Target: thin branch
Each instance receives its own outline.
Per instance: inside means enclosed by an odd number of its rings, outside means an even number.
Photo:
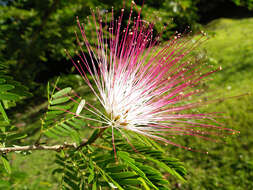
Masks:
[[[101,136],[103,133],[107,128],[102,128],[99,130],[99,134],[98,132],[97,135],[93,138],[91,139],[93,140],[89,140],[82,143],[80,143],[80,145],[76,148],[77,150],[83,147],[84,146],[94,143],[100,136],[101,138]]]
[[[86,139],[85,138],[79,147],[76,143],[65,143],[61,145],[54,145],[50,146],[44,145],[34,145],[20,146],[8,147],[4,147],[0,148],[0,154],[12,152],[19,151],[29,151],[40,150],[57,151],[57,152],[64,149],[77,149],[81,146],[82,147],[87,145],[90,144],[95,147],[107,150],[113,150],[109,147],[103,146],[102,145],[98,145],[93,143],[94,141],[91,143],[86,143],[89,141]],[[96,139],[98,138],[101,134],[100,134]]]
[[[23,146],[7,147],[0,148],[0,153],[6,153],[18,151],[23,151],[40,150],[48,150],[59,151],[63,149],[72,148],[77,148],[77,147],[76,143],[66,143],[62,145],[55,145],[51,146],[43,145],[33,145]]]

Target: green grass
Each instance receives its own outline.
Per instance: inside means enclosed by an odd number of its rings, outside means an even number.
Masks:
[[[13,171],[10,179],[11,179],[12,188],[10,189],[23,189],[40,190],[57,189],[59,188],[58,183],[60,182],[58,176],[52,174],[53,170],[56,168],[56,164],[54,162],[55,157],[55,152],[48,152],[38,151],[28,155],[24,155],[24,156],[16,154],[11,154],[11,158],[13,162],[12,166],[13,166],[14,170]]]
[[[239,95],[247,93],[252,93],[253,81],[253,18],[237,20],[223,19],[215,20],[206,27],[207,32],[211,37],[202,47],[206,49],[209,60],[212,64],[221,65],[223,70],[216,73],[212,76],[214,80],[209,82],[211,91],[216,93],[210,93],[213,99],[217,97],[227,97],[224,101],[211,104],[207,108],[203,108],[208,112],[217,111],[225,112],[226,119],[223,121],[226,127],[240,130],[240,135],[229,137],[218,143],[212,143],[197,139],[186,139],[182,138],[181,142],[192,147],[203,150],[208,151],[209,155],[184,150],[174,147],[168,146],[168,151],[174,156],[180,159],[184,162],[189,173],[187,177],[189,182],[183,184],[179,182],[172,182],[173,189],[194,190],[208,189],[247,190],[253,189],[253,128],[253,95],[246,95],[239,98],[235,98],[229,99],[228,97]],[[52,172],[55,167],[53,163],[54,153],[50,152],[36,152],[28,156],[24,156],[15,154],[10,154],[14,168],[13,174],[18,175],[12,177],[14,184],[13,189],[58,189],[57,184],[57,176],[52,175]]]
[[[187,184],[179,184],[175,183],[174,189],[189,189],[198,190],[205,189],[248,190],[253,189],[253,106],[253,95],[252,97],[253,84],[253,18],[249,19],[234,20],[228,19],[222,19],[216,20],[207,25],[207,33],[213,34],[204,46],[206,50],[210,62],[222,66],[223,70],[218,72],[213,75],[213,81],[209,81],[211,91],[216,92],[210,94],[214,100],[216,97],[224,97],[225,101],[210,104],[206,110],[210,112],[215,111],[225,112],[226,119],[223,121],[226,127],[239,130],[242,133],[233,137],[229,137],[218,143],[211,143],[196,139],[185,140],[185,144],[199,149],[209,151],[208,155],[172,148],[172,154],[182,160],[186,165],[189,172]],[[229,99],[228,97],[244,94],[246,93],[252,93],[241,97]]]
[[[218,64],[222,66],[223,71],[216,75],[216,84],[227,85],[237,85],[237,89],[243,82],[248,91],[250,86],[252,91],[252,87],[253,81],[251,80],[253,76],[253,63],[252,65],[253,57],[252,59],[253,51],[252,45],[253,33],[253,18],[249,19],[233,20],[229,19],[220,19],[212,22],[207,26],[207,30],[214,32],[214,36],[209,39],[205,46],[208,52],[209,57],[214,59]]]

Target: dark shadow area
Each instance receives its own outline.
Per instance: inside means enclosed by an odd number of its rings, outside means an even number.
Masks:
[[[202,0],[197,4],[199,19],[199,23],[204,24],[206,24],[211,21],[215,19],[224,17],[225,18],[233,18],[237,19],[242,18],[253,17],[253,11],[248,10],[246,7],[240,7],[231,1],[225,0],[211,0],[213,1],[206,0]]]

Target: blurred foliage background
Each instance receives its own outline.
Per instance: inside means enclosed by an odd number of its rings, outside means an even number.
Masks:
[[[23,140],[15,139],[15,143],[19,145],[29,144],[36,136],[39,129],[39,119],[47,105],[46,98],[46,85],[48,81],[55,81],[56,77],[61,76],[60,84],[62,87],[71,86],[76,89],[85,85],[74,69],[64,50],[65,48],[73,55],[76,49],[76,40],[74,31],[78,30],[76,23],[76,15],[82,22],[87,23],[86,17],[90,15],[90,9],[110,10],[112,6],[116,11],[123,7],[124,2],[120,0],[26,0],[0,0],[0,61],[6,75],[11,76],[15,84],[20,84],[18,93],[21,98],[12,99],[4,104],[9,116],[20,132],[27,135]],[[253,0],[160,0],[146,0],[143,7],[142,16],[144,20],[155,23],[155,30],[158,34],[166,24],[166,29],[163,33],[162,37],[164,41],[177,31],[185,32],[189,26],[193,33],[203,30],[211,37],[201,48],[206,52],[207,59],[211,64],[223,66],[223,70],[215,75],[210,85],[210,89],[225,97],[252,92],[253,82]],[[210,105],[204,110],[224,112],[227,117],[224,123],[227,127],[240,130],[242,134],[236,138],[229,138],[225,140],[227,144],[222,143],[212,144],[194,139],[189,140],[181,139],[186,143],[190,143],[199,148],[208,149],[210,155],[205,155],[178,149],[174,147],[168,147],[169,154],[178,157],[184,162],[189,173],[187,183],[173,182],[173,189],[242,189],[253,189],[253,140],[252,136],[253,114],[253,98],[251,94],[240,98],[229,99]],[[53,159],[47,152],[37,152],[29,156],[11,154],[13,172],[0,181],[0,189],[8,184],[13,189],[57,189],[57,176],[51,174],[54,168]],[[129,11],[131,2],[126,0],[125,5],[125,15]],[[88,37],[94,40],[93,30],[88,31]],[[142,0],[135,0],[136,4],[141,8]],[[0,167],[0,177],[3,173],[4,162]]]

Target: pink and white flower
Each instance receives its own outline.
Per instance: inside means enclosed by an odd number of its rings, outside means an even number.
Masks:
[[[93,21],[96,27],[97,43],[96,47],[92,46],[87,39],[85,26],[78,21],[78,25],[82,36],[82,40],[79,39],[77,34],[77,40],[80,47],[79,61],[75,62],[71,57],[72,62],[105,110],[101,111],[87,102],[82,101],[79,106],[76,115],[89,119],[80,114],[83,107],[97,116],[97,120],[103,124],[103,127],[110,127],[119,131],[124,135],[124,132],[128,130],[154,139],[160,141],[187,149],[192,149],[177,144],[171,141],[172,137],[176,135],[187,135],[194,136],[209,140],[213,140],[206,135],[219,135],[214,129],[221,129],[229,131],[233,134],[233,130],[221,127],[214,118],[216,113],[195,113],[189,111],[205,103],[199,101],[193,102],[191,99],[201,93],[199,87],[203,79],[215,71],[208,71],[209,67],[201,62],[197,56],[192,55],[192,51],[201,43],[206,39],[203,34],[194,41],[186,37],[182,37],[178,34],[174,36],[165,44],[159,46],[159,36],[153,37],[153,25],[143,21],[140,16],[140,10],[136,18],[132,18],[133,9],[131,9],[127,25],[123,26],[122,22],[124,9],[116,20],[114,17],[114,11],[112,10],[110,18],[105,15],[101,15],[99,11],[96,15],[92,12]],[[82,44],[85,44],[90,58],[88,59],[82,48]],[[89,80],[84,68],[87,69],[92,78],[93,82]],[[110,19],[110,25],[105,23]],[[103,22],[102,17],[105,17]]]

